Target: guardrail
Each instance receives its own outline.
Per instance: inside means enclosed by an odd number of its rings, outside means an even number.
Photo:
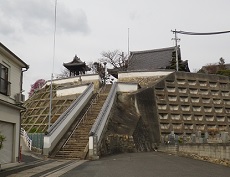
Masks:
[[[69,108],[62,114],[61,115],[49,129],[47,130],[46,135],[52,134],[58,127],[67,117],[70,113],[79,103],[90,90],[93,86],[92,82],[85,91],[69,106],[71,107],[67,107]]]
[[[24,140],[28,148],[31,150],[32,146],[32,141],[29,137],[26,131],[22,128],[21,129],[20,133]]]
[[[44,137],[44,141],[43,154],[45,155],[49,155],[49,154],[53,149],[66,132],[74,121],[77,116],[81,111],[87,103],[93,94],[94,89],[94,85],[91,83],[86,89],[71,105],[56,121],[53,125],[49,128]]]
[[[80,123],[84,122],[87,117],[88,112],[92,110],[93,106],[93,104],[95,104],[99,97],[101,92],[102,92],[103,86],[98,92],[95,98],[92,100],[90,105],[80,120],[77,124],[76,126],[67,139],[64,144],[63,147],[65,147],[65,145],[66,145],[68,141],[71,137],[77,128],[79,127]]]
[[[114,102],[117,90],[117,83],[114,83],[104,104],[97,118],[90,131],[89,136],[89,156],[97,156],[97,152],[96,148],[98,144],[99,141],[100,143],[102,133],[106,126],[105,126],[107,122],[110,111]]]

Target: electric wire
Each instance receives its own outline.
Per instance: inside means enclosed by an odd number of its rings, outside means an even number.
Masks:
[[[177,31],[175,30],[171,32],[176,33],[187,35],[216,35],[221,34],[230,33],[230,31],[226,31],[212,32],[201,33],[199,32],[195,32],[181,31]]]

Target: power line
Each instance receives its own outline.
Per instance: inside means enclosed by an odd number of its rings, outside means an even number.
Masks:
[[[230,33],[230,31],[226,31],[212,32],[203,33],[197,32],[193,32],[183,31],[179,31],[173,30],[175,31],[172,30],[173,33],[176,33],[188,35],[216,35],[221,34]]]
[[[204,33],[196,32],[180,31],[178,31],[175,29],[176,30],[171,30],[171,33],[172,31],[175,35],[175,38],[172,39],[175,40],[175,44],[176,56],[176,69],[178,72],[178,58],[177,54],[178,56],[177,51],[178,53],[177,49],[178,51],[177,41],[180,40],[177,36],[177,34],[192,35],[214,35],[223,34],[230,33],[230,31],[226,31],[212,32],[208,32]]]

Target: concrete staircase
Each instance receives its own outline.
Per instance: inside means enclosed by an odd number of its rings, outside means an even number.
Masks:
[[[107,86],[103,88],[100,94],[95,98],[90,107],[92,107],[89,109],[84,113],[85,117],[74,129],[73,131],[66,132],[69,136],[64,144],[56,154],[55,152],[55,157],[57,158],[72,159],[85,159],[87,155],[88,151],[88,146],[89,132],[97,117],[107,97],[111,87],[111,85],[107,85]]]

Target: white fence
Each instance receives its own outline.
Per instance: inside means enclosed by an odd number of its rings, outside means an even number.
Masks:
[[[23,138],[23,139],[25,142],[28,148],[31,150],[32,145],[32,141],[29,137],[25,130],[22,128],[21,129],[21,135]]]

